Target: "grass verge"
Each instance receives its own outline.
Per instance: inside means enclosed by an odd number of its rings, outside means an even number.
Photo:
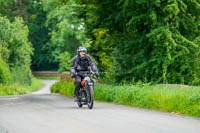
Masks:
[[[35,78],[34,79],[33,77],[31,86],[24,86],[16,83],[12,85],[7,86],[3,85],[0,84],[0,96],[15,95],[24,94],[35,90],[41,88],[43,84],[42,81],[39,80]]]
[[[143,86],[139,85],[138,86],[128,85],[114,85],[96,84],[95,89],[95,100],[97,100],[111,102],[128,105],[136,107],[145,108],[163,111],[166,112],[173,112],[179,114],[184,114],[184,115],[200,117],[200,88],[189,88],[158,86],[151,86],[147,85]],[[51,88],[52,93],[53,92],[58,92],[67,95],[71,96],[73,93],[73,83],[71,82],[61,81],[63,82],[58,82],[54,84]]]

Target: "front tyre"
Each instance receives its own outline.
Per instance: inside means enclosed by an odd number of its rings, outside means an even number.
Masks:
[[[81,108],[83,105],[79,100],[77,103],[79,108]]]
[[[94,93],[93,89],[94,91],[93,86],[89,86],[88,90],[89,88],[89,93],[87,101],[88,101],[87,105],[88,103],[88,108],[91,109],[93,108],[94,100]]]
[[[79,97],[78,95],[78,99],[77,103],[79,108],[81,108],[83,105],[81,101],[80,95]]]

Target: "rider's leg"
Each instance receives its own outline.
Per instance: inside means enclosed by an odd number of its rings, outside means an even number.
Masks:
[[[83,79],[79,76],[77,76],[76,75],[74,84],[75,88],[74,95],[77,96],[78,96],[79,91],[81,86],[81,81]]]

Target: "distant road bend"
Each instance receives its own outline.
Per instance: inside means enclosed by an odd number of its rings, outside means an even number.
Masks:
[[[39,90],[35,92],[29,94],[17,96],[10,96],[0,97],[0,133],[200,133],[200,119],[198,118],[190,117],[179,115],[143,109],[136,108],[108,103],[99,102],[95,102],[94,109],[90,110],[85,106],[82,108],[78,108],[76,103],[72,101],[74,99],[58,94],[51,94],[49,90],[50,86],[57,81],[47,80],[43,80],[45,86]]]

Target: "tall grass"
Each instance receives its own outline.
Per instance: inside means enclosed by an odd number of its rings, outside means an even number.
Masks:
[[[154,86],[150,86],[148,85],[144,86],[138,85],[132,86],[134,85],[112,85],[100,84],[96,84],[95,89],[95,100],[97,100],[111,102],[128,105],[136,107],[145,108],[163,111],[168,112],[175,112],[175,113],[187,115],[200,117],[200,88],[186,88],[176,87]],[[52,93],[53,92],[58,92],[66,95],[70,95],[70,97],[73,93],[74,87],[72,82],[61,81],[63,82],[58,82],[54,84],[51,88]]]
[[[43,84],[41,81],[35,78],[32,79],[32,84],[30,86],[26,85],[22,85],[18,83],[17,83],[10,85],[4,85],[0,84],[0,96],[14,95],[23,94],[27,93],[40,88]]]
[[[130,86],[126,85],[120,86],[106,85],[100,84],[95,86],[95,99],[98,100],[113,102],[123,104],[129,105],[137,107],[154,109],[163,111],[168,112],[174,112],[191,116],[196,116],[200,117],[200,88],[189,88],[171,87],[149,86],[143,87],[145,86]]]
[[[13,83],[17,83],[22,85],[26,85],[28,86],[32,85],[32,77],[33,77],[29,68],[23,67],[14,67],[16,68],[11,68],[11,74],[13,78]]]

